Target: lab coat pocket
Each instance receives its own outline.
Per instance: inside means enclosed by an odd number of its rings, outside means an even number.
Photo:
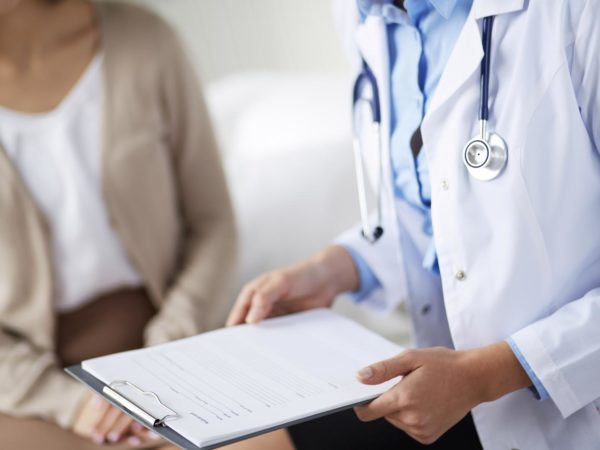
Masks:
[[[525,185],[529,203],[538,223],[552,265],[553,277],[552,281],[555,286],[568,286],[583,273],[590,272],[590,262],[597,260],[597,246],[579,237],[597,235],[597,221],[593,204],[600,193],[600,168],[594,148],[580,115],[568,68],[563,65],[555,74],[552,82],[528,123],[526,136],[520,149],[520,165],[521,177]]]

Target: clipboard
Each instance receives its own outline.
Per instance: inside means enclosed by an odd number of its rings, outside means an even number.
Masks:
[[[167,426],[167,417],[158,418],[153,416],[119,393],[112,387],[104,383],[86,371],[79,364],[65,368],[65,372],[93,390],[107,401],[125,413],[144,426],[171,443],[186,450],[210,450],[226,444],[220,444],[216,446],[200,448]],[[161,404],[168,408],[168,406],[162,403],[156,394],[150,393]],[[143,390],[136,386],[132,385],[137,391],[144,392]],[[127,381],[116,380],[120,383]]]
[[[284,428],[339,412],[367,403],[373,399],[368,400],[319,413],[280,425],[275,426],[208,446],[200,447],[179,434],[168,426],[169,420],[177,420],[178,413],[165,405],[155,393],[146,391],[125,380],[117,380],[108,385],[98,379],[83,369],[80,363],[64,369],[66,373],[93,390],[103,398],[148,429],[159,435],[168,442],[184,450],[212,450],[279,429]],[[151,397],[163,407],[172,412],[162,417],[154,416],[114,389],[118,384],[127,384],[143,395],[147,395]]]

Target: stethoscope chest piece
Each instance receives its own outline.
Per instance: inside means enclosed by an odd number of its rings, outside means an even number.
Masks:
[[[489,111],[488,104],[490,75],[492,31],[494,16],[484,17],[482,29],[482,45],[484,49],[484,53],[481,66],[480,81],[479,135],[467,142],[464,148],[463,161],[470,175],[481,181],[493,180],[500,175],[507,163],[508,157],[508,148],[506,143],[499,134],[487,131]]]
[[[497,133],[490,133],[485,137],[479,136],[469,141],[464,148],[463,161],[469,173],[475,178],[481,181],[489,181],[495,179],[503,170],[506,165],[508,157],[507,146],[506,142]]]

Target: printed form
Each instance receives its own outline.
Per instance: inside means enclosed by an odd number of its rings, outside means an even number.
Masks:
[[[297,421],[309,417],[372,399],[391,387],[397,380],[376,386],[366,386],[356,381],[355,372],[368,364],[399,354],[401,348],[350,320],[323,308],[267,320],[258,325],[244,325],[219,330],[159,346],[102,357],[82,362],[83,369],[108,385],[115,381],[126,380],[143,390],[155,393],[166,406],[180,416],[167,422],[168,426],[199,447],[208,446]],[[158,405],[154,398],[141,395],[128,386],[114,388],[124,396],[159,418],[170,412]]]

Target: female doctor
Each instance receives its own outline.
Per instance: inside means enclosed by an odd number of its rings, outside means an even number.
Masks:
[[[359,73],[354,91],[355,149],[360,190],[363,176],[369,178],[378,197],[372,216],[310,259],[259,277],[244,288],[230,314],[229,324],[258,321],[275,314],[331,305],[338,293],[352,292],[356,300],[386,312],[406,301],[413,321],[415,348],[362,369],[356,374],[361,383],[376,384],[402,374],[402,381],[379,398],[354,410],[362,422],[385,418],[391,425],[354,424],[352,416],[335,415],[288,430],[295,448],[391,448],[411,437],[421,443],[443,442],[446,431],[464,448],[507,449],[600,449],[600,150],[600,0],[412,0],[400,1],[348,0],[339,3],[353,44]]]

